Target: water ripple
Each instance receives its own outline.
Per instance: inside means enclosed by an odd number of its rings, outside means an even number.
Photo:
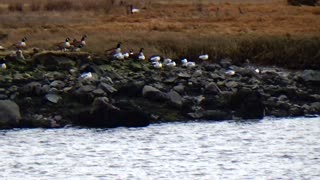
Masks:
[[[320,117],[310,119],[286,119],[276,120],[268,119],[260,121],[244,122],[205,122],[183,123],[157,124],[143,128],[90,129],[78,128],[54,129],[50,130],[40,129],[20,129],[0,131],[0,141],[1,145],[0,158],[0,178],[7,179],[19,179],[23,178],[30,179],[320,179],[320,146],[319,142],[320,136]]]

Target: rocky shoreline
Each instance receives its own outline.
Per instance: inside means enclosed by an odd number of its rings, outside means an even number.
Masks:
[[[231,59],[225,59],[217,63],[202,62],[191,68],[175,67],[165,67],[161,69],[154,69],[149,63],[130,60],[121,61],[86,53],[41,52],[21,61],[9,56],[5,57],[8,68],[0,70],[0,128],[59,128],[67,125],[93,127],[138,127],[147,126],[151,123],[196,120],[224,120],[261,119],[266,116],[285,117],[320,115],[320,71],[312,70],[291,71],[279,68],[260,68],[260,73],[255,72],[253,66],[233,64]],[[231,67],[236,72],[233,76],[224,73]],[[90,77],[80,75],[90,72]]]

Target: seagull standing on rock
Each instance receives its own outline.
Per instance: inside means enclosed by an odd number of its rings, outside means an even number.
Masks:
[[[195,67],[196,63],[195,65],[195,62],[187,62],[189,61],[185,58],[181,60],[182,66],[183,67]]]
[[[207,60],[209,59],[209,55],[207,54],[203,54],[205,55],[200,55],[199,58],[199,60],[204,60],[202,61]]]

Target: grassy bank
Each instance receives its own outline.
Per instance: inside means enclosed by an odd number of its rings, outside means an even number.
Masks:
[[[62,42],[68,37],[80,39],[83,34],[88,35],[87,46],[82,50],[93,53],[102,54],[104,50],[114,47],[119,41],[123,42],[123,50],[127,51],[132,48],[135,52],[144,46],[146,55],[160,54],[172,58],[186,57],[193,60],[201,53],[208,53],[214,62],[229,57],[240,63],[247,59],[258,64],[269,65],[276,65],[291,68],[319,68],[320,30],[320,6],[313,7],[307,6],[289,6],[286,0],[208,0],[161,0],[157,1],[145,0],[138,1],[134,0],[129,1],[111,0],[57,0],[53,1],[45,0],[2,0],[0,4],[0,46],[9,47],[23,37],[28,37],[28,46],[43,49],[51,49],[55,43]],[[141,9],[140,13],[134,14],[127,13],[129,3]]]
[[[198,39],[187,39],[183,40],[171,39],[162,39],[155,42],[158,43],[153,45],[162,53],[171,57],[179,58],[186,57],[190,59],[196,59],[200,53],[208,53],[211,58],[211,60],[216,62],[224,58],[230,58],[236,63],[242,64],[247,59],[254,63],[262,65],[274,65],[294,69],[303,69],[305,68],[320,69],[320,37],[297,37],[275,36],[224,36],[222,37],[214,37]]]

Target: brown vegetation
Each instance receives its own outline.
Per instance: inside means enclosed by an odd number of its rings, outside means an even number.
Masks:
[[[212,1],[206,0],[163,0],[155,1],[143,0],[139,1],[101,0],[52,0],[24,0],[22,6],[23,12],[8,9],[10,3],[23,2],[16,0],[7,1],[3,0],[4,4],[0,4],[0,34],[5,34],[7,38],[0,41],[3,46],[9,45],[25,36],[29,39],[28,43],[29,47],[50,48],[54,43],[62,41],[67,37],[80,39],[83,34],[88,34],[87,45],[84,50],[90,52],[101,53],[105,50],[116,45],[119,41],[123,42],[123,49],[128,50],[132,48],[137,51],[140,47],[144,47],[147,55],[158,53],[174,58],[185,56],[192,58],[201,53],[209,53],[215,60],[225,57],[230,57],[241,60],[247,58],[259,63],[269,63],[290,65],[289,61],[296,61],[303,64],[319,60],[320,17],[319,17],[320,7],[300,6],[288,6],[286,0],[262,1],[254,0],[232,1],[216,0]],[[142,11],[132,15],[127,13],[127,7],[132,3]]]

